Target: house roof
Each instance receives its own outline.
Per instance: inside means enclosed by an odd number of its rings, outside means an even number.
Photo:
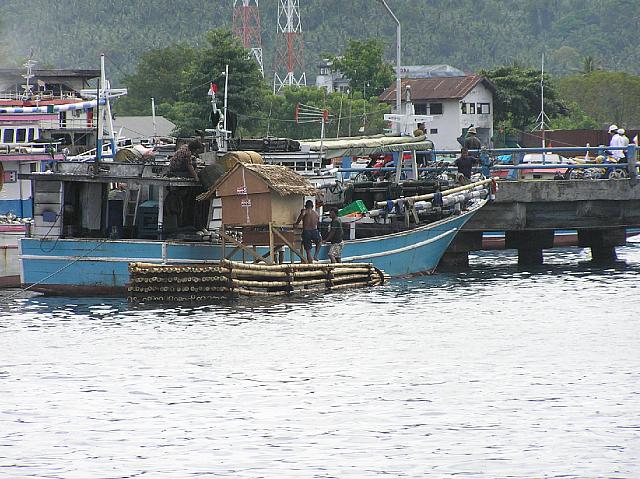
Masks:
[[[411,89],[411,97],[412,101],[431,100],[459,99],[463,98],[476,86],[481,83],[495,94],[495,87],[487,78],[477,75],[466,75],[468,76],[444,77],[420,78],[402,79],[401,93],[404,95],[406,85],[410,85]],[[395,93],[396,89],[394,84],[385,90],[379,97],[380,101],[391,103],[395,102]]]
[[[113,121],[115,131],[122,129],[122,136],[134,139],[144,139],[154,137],[153,116],[117,116]],[[156,116],[156,131],[155,136],[170,136],[176,127],[176,125],[167,119],[161,116]]]
[[[298,195],[316,195],[316,189],[308,180],[287,167],[278,165],[262,164],[251,164],[238,162],[224,175],[206,192],[197,197],[198,201],[207,200],[214,196],[217,188],[229,178],[234,172],[240,168],[250,171],[264,181],[270,189],[276,192],[281,196]]]

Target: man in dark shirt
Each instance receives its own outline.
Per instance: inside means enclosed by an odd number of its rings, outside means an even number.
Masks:
[[[454,163],[458,170],[458,182],[464,185],[469,183],[471,178],[472,168],[476,160],[474,157],[470,156],[467,148],[463,147],[461,150],[461,156],[456,159]]]
[[[329,258],[332,263],[341,263],[341,256],[343,245],[343,231],[342,224],[338,216],[338,211],[336,208],[332,208],[329,213],[331,220],[329,233],[324,241],[330,243],[330,246],[328,254]]]
[[[472,126],[468,129],[466,138],[465,136],[463,147],[469,150],[479,150],[481,147],[481,143],[477,136],[476,128]],[[471,156],[478,159],[479,154],[478,152],[474,152]]]
[[[181,145],[176,151],[170,161],[169,168],[169,173],[175,176],[191,177],[198,181],[198,176],[193,166],[192,160],[192,156],[197,155],[202,150],[202,146],[200,142],[196,140],[193,140],[186,144]]]

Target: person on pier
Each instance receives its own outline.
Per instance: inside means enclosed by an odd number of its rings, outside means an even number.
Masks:
[[[313,208],[313,201],[307,200],[296,221],[294,224],[294,229],[302,221],[303,226],[302,239],[302,243],[305,250],[308,264],[318,260],[319,249],[322,240],[318,229],[319,215]],[[315,254],[312,259],[311,249],[315,243]]]
[[[343,246],[343,230],[342,223],[338,216],[338,208],[331,208],[329,215],[331,219],[330,228],[328,233],[324,241],[330,244],[328,255],[331,263],[340,263]]]

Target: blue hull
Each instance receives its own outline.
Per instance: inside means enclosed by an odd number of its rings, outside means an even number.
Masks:
[[[60,294],[121,294],[129,281],[128,262],[145,262],[182,264],[208,262],[218,262],[221,258],[221,247],[216,244],[130,240],[57,239],[23,238],[20,244],[22,283],[27,284],[37,284],[34,290]],[[433,271],[455,235],[479,208],[463,214],[404,232],[371,238],[345,241],[342,258],[344,262],[369,262],[392,276],[405,276],[429,273]],[[327,259],[328,246],[322,246],[319,257],[322,261]],[[233,259],[242,260],[241,254],[237,254]],[[228,247],[229,254],[232,248]]]

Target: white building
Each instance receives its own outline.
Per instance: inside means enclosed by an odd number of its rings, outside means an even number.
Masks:
[[[462,76],[439,76],[402,79],[402,113],[406,113],[406,90],[410,87],[410,96],[416,115],[429,115],[434,118],[425,125],[425,133],[438,149],[450,149],[457,150],[461,146],[457,139],[471,126],[475,126],[482,144],[488,146],[493,133],[493,96],[496,90],[491,82],[484,77],[476,75],[466,75]],[[380,95],[379,100],[395,106],[395,82]]]
[[[336,72],[332,71],[332,61],[325,59],[317,65],[319,69],[319,75],[316,76],[316,87],[326,89],[328,93],[337,92],[346,93],[349,88],[349,84],[350,80],[344,76],[344,74],[340,72]]]

